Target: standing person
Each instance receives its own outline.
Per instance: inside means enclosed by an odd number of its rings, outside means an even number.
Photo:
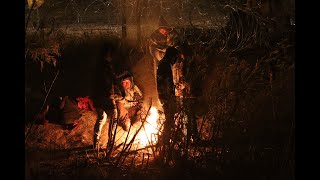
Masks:
[[[148,41],[149,45],[149,52],[151,55],[153,59],[152,60],[154,71],[154,75],[156,79],[157,67],[159,63],[163,58],[168,47],[179,47],[180,41],[181,41],[177,31],[167,23],[167,21],[161,16],[159,20],[158,27],[158,28],[153,31]]]
[[[160,154],[160,158],[162,159],[166,156],[170,158],[171,156],[165,154],[170,154],[169,146],[170,138],[173,136],[175,120],[174,117],[178,109],[177,110],[178,103],[175,94],[175,87],[173,73],[174,72],[172,68],[177,61],[180,55],[177,49],[173,47],[169,47],[166,52],[163,58],[159,63],[157,70],[157,85],[158,97],[161,105],[162,105],[165,117],[165,120],[163,128],[163,136],[161,141],[163,146],[163,148]]]
[[[96,83],[96,88],[95,95],[93,98],[93,102],[96,109],[97,114],[97,118],[96,122],[94,126],[93,145],[93,149],[99,149],[99,142],[102,128],[106,121],[108,115],[110,120],[109,125],[108,134],[109,140],[111,140],[114,121],[118,115],[117,109],[115,101],[115,93],[119,93],[117,89],[116,82],[116,78],[113,67],[112,62],[112,50],[109,45],[105,45],[106,50],[104,51],[102,64],[98,64],[99,73],[97,74]]]
[[[173,124],[174,119],[174,115],[178,112],[177,108],[181,106],[185,93],[185,91],[189,89],[189,85],[185,80],[183,74],[183,56],[176,47],[169,47],[166,51],[165,55],[159,63],[157,70],[157,83],[158,97],[161,105],[162,105],[166,117],[166,125],[171,126],[168,124]]]

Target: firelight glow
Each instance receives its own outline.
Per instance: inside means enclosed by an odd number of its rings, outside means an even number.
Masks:
[[[155,107],[151,107],[150,112],[150,113],[148,116],[144,125],[140,131],[137,136],[137,138],[139,141],[140,146],[144,146],[151,145],[157,143],[158,139],[157,136],[160,126],[159,122],[158,124],[159,115],[157,110]]]

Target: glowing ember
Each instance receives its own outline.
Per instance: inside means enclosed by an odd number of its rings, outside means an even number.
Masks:
[[[159,129],[159,123],[157,122],[159,118],[159,115],[156,108],[151,106],[150,113],[148,116],[144,125],[137,136],[138,141],[139,139],[139,143],[142,147],[143,146],[151,145],[156,143],[158,139],[157,136]]]

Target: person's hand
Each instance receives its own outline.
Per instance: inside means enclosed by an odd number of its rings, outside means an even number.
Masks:
[[[191,88],[189,83],[186,83],[185,86],[185,92],[188,94],[192,93],[191,92]]]
[[[176,84],[175,83],[175,87],[177,90],[181,90],[185,89],[186,85],[185,87],[185,83],[181,82],[180,82]]]
[[[119,100],[123,98],[119,95],[117,94],[113,94],[109,96],[111,97],[110,98],[115,100]]]
[[[132,102],[131,101],[131,105],[132,107],[137,105],[139,103],[136,101]]]

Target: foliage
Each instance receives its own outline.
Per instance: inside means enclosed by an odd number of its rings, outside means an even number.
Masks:
[[[35,62],[39,62],[41,66],[40,67],[41,71],[43,71],[44,65],[46,63],[53,66],[53,67],[57,67],[58,59],[61,55],[61,51],[63,47],[64,39],[63,33],[60,31],[50,32],[46,33],[44,29],[36,31],[32,32],[26,32],[27,36],[25,42],[25,54],[26,60],[30,60]],[[37,32],[40,31],[40,33]]]

